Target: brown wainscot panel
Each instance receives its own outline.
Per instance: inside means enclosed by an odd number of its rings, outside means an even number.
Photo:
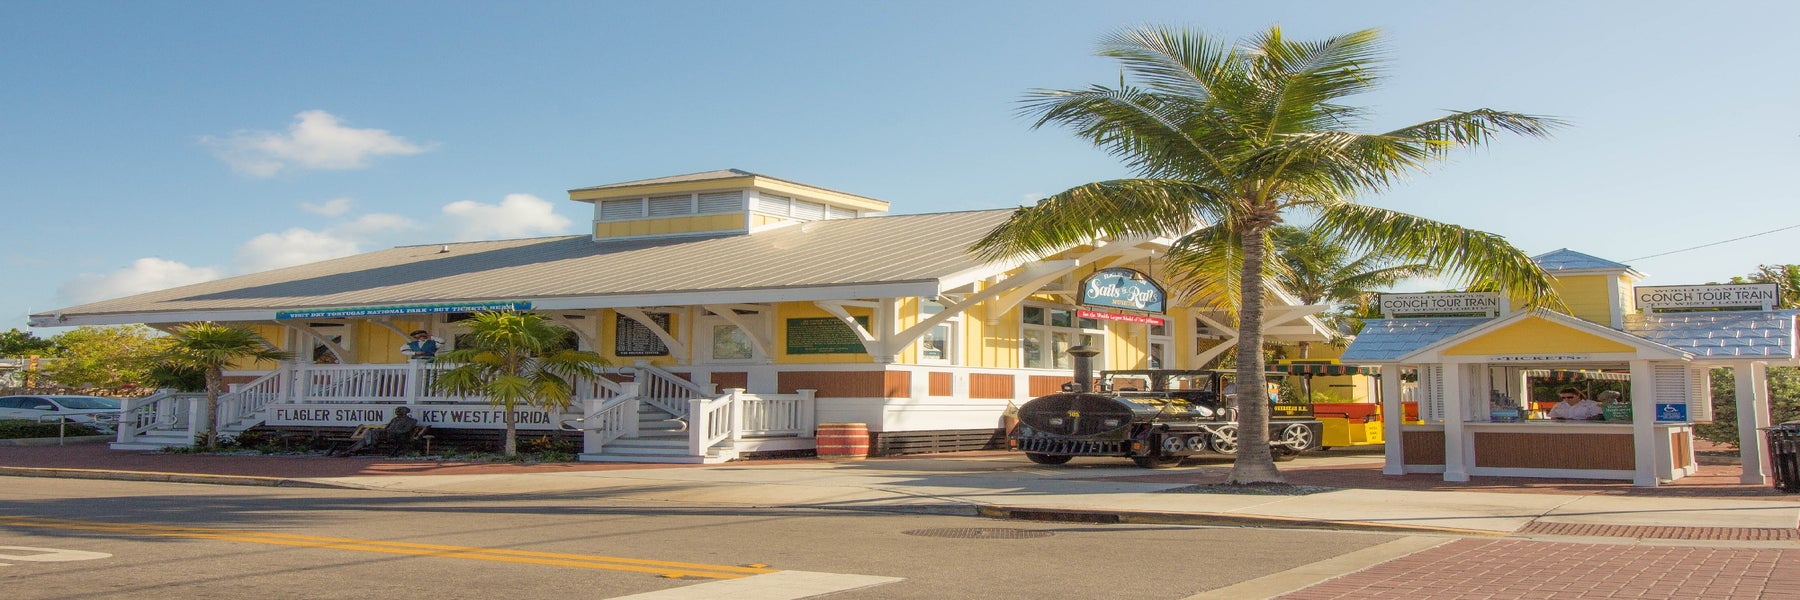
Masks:
[[[887,371],[884,377],[884,385],[882,397],[891,398],[906,398],[911,396],[911,373],[907,371]]]
[[[994,399],[1010,399],[1014,397],[1013,382],[1013,376],[1000,374],[970,374],[970,398]]]
[[[1402,431],[1403,451],[1403,463],[1407,465],[1445,465],[1444,448],[1445,437],[1442,431]]]
[[[928,395],[941,397],[954,395],[954,378],[952,373],[942,372],[930,372],[928,375]]]
[[[710,375],[711,380],[721,392],[726,389],[732,388],[747,389],[747,372],[715,372]]]
[[[1031,375],[1028,380],[1028,392],[1033,398],[1052,394],[1061,393],[1063,385],[1072,381],[1070,377]]]
[[[1575,469],[1602,470],[1631,470],[1636,469],[1632,436],[1623,434],[1575,433],[1523,433],[1477,432],[1473,435],[1476,466],[1503,468]]]
[[[1692,448],[1691,450],[1692,440],[1690,432],[1674,432],[1671,436],[1672,465],[1677,469],[1685,468],[1691,466]]]
[[[846,398],[861,398],[884,397],[887,380],[883,371],[790,371],[778,373],[778,394],[795,394],[800,389],[815,389],[819,397]]]

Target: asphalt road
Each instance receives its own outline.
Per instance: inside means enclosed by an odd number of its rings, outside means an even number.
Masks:
[[[158,483],[0,477],[0,565],[0,598],[29,599],[242,597],[269,598],[612,598],[663,591],[665,598],[749,598],[746,586],[761,586],[761,599],[821,596],[857,599],[916,598],[1092,598],[1177,599],[1384,543],[1396,536],[1342,532],[1001,521],[974,517],[628,503],[583,496],[473,497],[352,490],[232,487]]]

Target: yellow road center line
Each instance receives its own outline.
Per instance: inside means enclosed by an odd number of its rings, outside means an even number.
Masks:
[[[201,539],[423,556],[649,573],[669,577],[687,576],[726,579],[777,572],[773,569],[544,552],[356,539],[281,533],[137,524],[0,516],[0,525],[108,532],[139,535]]]

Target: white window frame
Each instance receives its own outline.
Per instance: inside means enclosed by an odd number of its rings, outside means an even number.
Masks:
[[[713,356],[715,327],[720,326],[738,327],[733,322],[715,314],[706,314],[696,318],[694,352],[699,355],[697,361],[706,364],[765,364],[771,359],[762,353],[754,341],[757,332],[743,331],[744,335],[752,340],[747,344],[752,355],[748,358],[719,359]],[[769,320],[767,311],[754,314],[739,314],[739,318],[748,321],[752,327],[767,328]],[[766,330],[763,337],[767,338]]]
[[[1157,325],[1144,324],[1146,337],[1145,351],[1146,355],[1146,368],[1155,369],[1170,369],[1177,368],[1172,362],[1174,354],[1173,349],[1172,323],[1165,319],[1165,324],[1161,326],[1162,330],[1160,334],[1156,333]],[[1161,345],[1161,351],[1157,353],[1157,347]]]
[[[924,364],[957,365],[962,363],[961,350],[962,331],[961,312],[932,328],[931,332],[944,331],[944,340],[943,358],[927,358],[925,348],[925,336],[921,336],[917,342],[919,363]],[[941,312],[946,307],[932,300],[921,298],[919,306],[918,317],[921,321]]]
[[[1067,371],[1071,368],[1072,362],[1059,365],[1054,346],[1055,334],[1061,333],[1070,335],[1070,347],[1085,344],[1089,335],[1096,339],[1090,346],[1101,352],[1093,358],[1094,369],[1099,370],[1106,366],[1105,344],[1106,329],[1098,321],[1077,317],[1075,306],[1040,303],[1026,303],[1019,309],[1019,340],[1020,346],[1019,363],[1022,368]],[[1044,362],[1043,366],[1035,366],[1029,363],[1026,348],[1027,341],[1036,334],[1043,334],[1040,339]],[[1068,312],[1070,327],[1053,325],[1055,312]],[[1031,310],[1042,310],[1043,324],[1030,323],[1026,319]],[[1094,328],[1086,328],[1081,326],[1084,321],[1093,323]]]

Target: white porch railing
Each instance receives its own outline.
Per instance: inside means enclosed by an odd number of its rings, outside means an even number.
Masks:
[[[729,441],[734,443],[749,437],[771,437],[775,436],[812,437],[815,426],[816,400],[814,390],[800,390],[798,394],[778,395],[752,395],[734,387],[718,397],[691,400],[689,413],[689,455],[699,457],[706,456],[713,447]]]
[[[669,371],[644,363],[625,369],[633,373],[638,384],[638,396],[645,402],[679,418],[688,416],[691,401],[698,398],[713,398],[717,393],[689,381]]]
[[[284,371],[275,371],[251,382],[237,387],[232,391],[220,396],[218,422],[225,424],[237,424],[241,421],[258,417],[265,406],[281,401],[283,397],[285,375]]]
[[[164,390],[147,397],[126,399],[121,404],[121,416],[115,441],[119,443],[133,443],[146,435],[163,434],[182,434],[190,442],[198,432],[196,414],[205,398],[204,393],[180,393]]]

